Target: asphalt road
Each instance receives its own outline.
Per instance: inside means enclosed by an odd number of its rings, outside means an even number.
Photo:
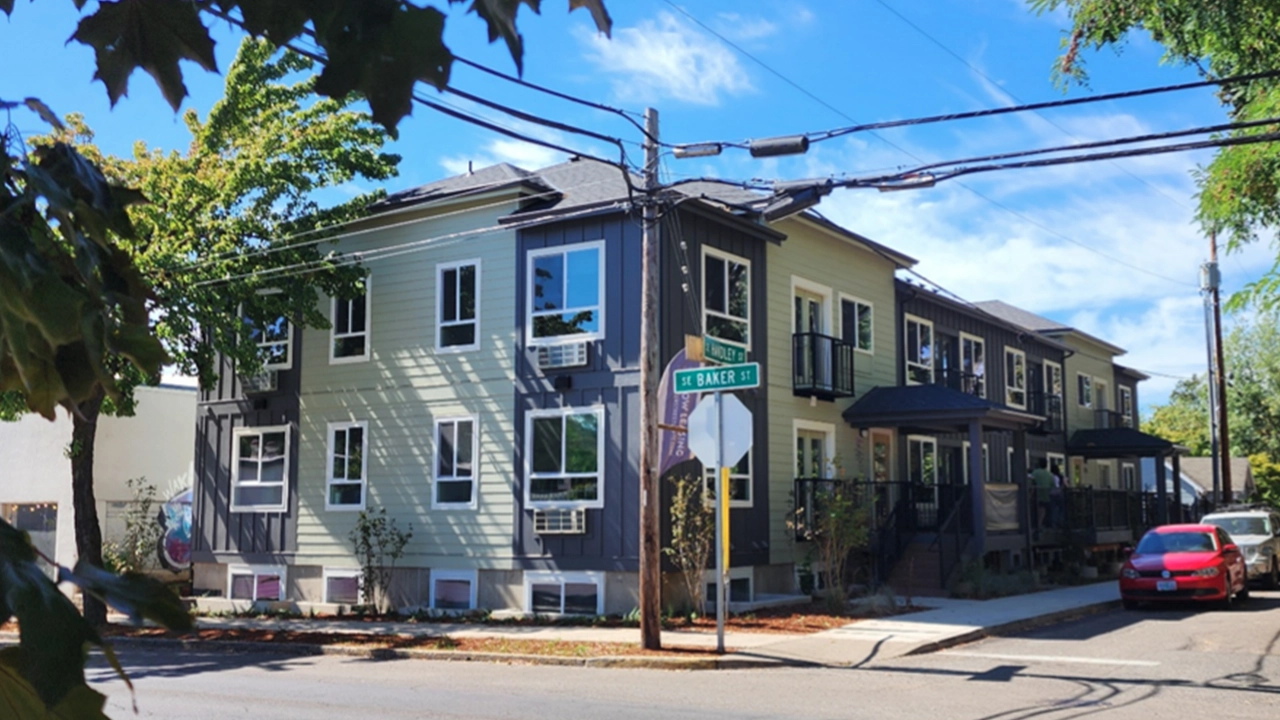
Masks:
[[[374,661],[327,657],[292,658],[260,654],[187,653],[129,650],[121,655],[136,683],[140,717],[211,720],[414,718],[661,718],[983,718],[991,720],[1060,720],[1084,717],[1131,718],[1198,717],[1229,718],[1273,718],[1280,710],[1280,593],[1254,593],[1254,598],[1229,612],[1181,608],[1127,612],[1118,610],[1010,637],[991,639],[936,654],[871,663],[856,669],[804,669],[687,672],[591,669],[417,661]],[[93,665],[90,680],[110,696],[109,713],[119,719],[132,715],[128,692],[106,667]]]

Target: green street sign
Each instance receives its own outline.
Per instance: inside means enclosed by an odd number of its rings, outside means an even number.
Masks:
[[[722,341],[710,336],[703,336],[703,350],[705,360],[714,362],[724,365],[736,365],[746,363],[746,352],[745,348]]]
[[[732,390],[758,387],[760,383],[758,362],[741,364],[681,370],[674,372],[675,384],[675,393],[681,394],[709,392],[720,390]]]

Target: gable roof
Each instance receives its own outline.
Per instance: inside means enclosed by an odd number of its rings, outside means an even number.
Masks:
[[[1126,350],[1107,341],[1068,325],[1030,312],[999,300],[989,300],[973,303],[978,307],[991,314],[1029,330],[1048,335],[1067,334],[1075,334],[1100,345],[1117,355],[1125,354]]]
[[[1213,487],[1213,457],[1181,457],[1179,467],[1181,473],[1208,490]],[[1251,467],[1247,457],[1231,457],[1230,464],[1233,490],[1252,488],[1254,484]]]
[[[500,163],[472,172],[461,174],[392,194],[370,206],[370,210],[376,213],[395,208],[434,201],[466,194],[477,194],[528,185],[536,191],[544,191],[552,189],[538,180],[537,175],[508,163]]]
[[[1047,335],[1036,332],[1028,332],[1029,328],[1010,321],[983,308],[980,303],[965,303],[951,299],[932,289],[900,278],[895,278],[895,287],[898,292],[909,291],[919,296],[927,296],[927,299],[954,311],[1003,328],[1012,332],[1024,335],[1029,339],[1055,349],[1070,352],[1070,347]]]

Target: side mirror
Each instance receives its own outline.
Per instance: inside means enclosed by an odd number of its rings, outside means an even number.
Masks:
[[[1239,550],[1238,546],[1233,543],[1228,543],[1222,547],[1223,552],[1238,552]]]

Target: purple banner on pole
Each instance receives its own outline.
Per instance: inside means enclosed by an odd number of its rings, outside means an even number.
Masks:
[[[698,394],[675,394],[674,389],[674,371],[702,367],[702,363],[688,359],[685,350],[681,349],[667,365],[662,374],[659,387],[659,416],[663,424],[671,426],[685,427],[689,416],[697,404]],[[659,477],[678,464],[694,458],[689,449],[687,433],[663,429],[661,432]]]

